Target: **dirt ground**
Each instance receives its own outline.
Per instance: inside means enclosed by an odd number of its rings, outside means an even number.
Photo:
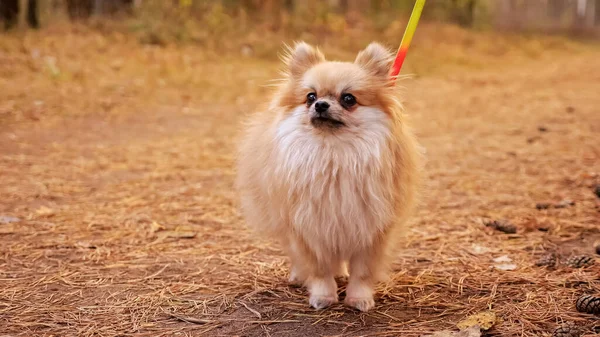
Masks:
[[[361,314],[339,305],[320,312],[308,307],[306,290],[287,286],[287,262],[276,245],[246,230],[237,208],[237,196],[233,187],[236,138],[242,118],[268,99],[269,80],[277,77],[277,61],[233,56],[206,56],[200,46],[143,46],[123,36],[61,31],[0,37],[0,336],[418,336],[445,329],[456,330],[455,324],[466,316],[491,308],[501,318],[486,336],[548,336],[562,322],[575,322],[593,336],[596,317],[576,312],[574,301],[582,294],[600,295],[600,262],[586,268],[570,268],[561,263],[554,269],[534,265],[545,254],[555,252],[561,261],[575,254],[594,254],[594,242],[600,238],[600,201],[591,190],[600,182],[600,93],[599,48],[589,46],[562,53],[560,47],[511,62],[509,54],[503,62],[485,63],[468,69],[455,58],[445,67],[402,81],[405,105],[427,154],[425,198],[414,217],[389,282],[379,286],[375,310]],[[485,219],[506,219],[516,226],[517,234],[507,234],[484,225]],[[536,209],[535,203],[567,200],[575,202],[562,208]],[[493,259],[506,255],[510,260],[508,270],[496,269]],[[425,54],[409,54],[415,70]]]

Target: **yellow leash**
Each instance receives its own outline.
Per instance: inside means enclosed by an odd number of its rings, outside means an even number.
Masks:
[[[417,0],[414,6],[403,37],[395,59],[391,69],[390,76],[395,80],[400,72],[400,70],[406,57],[407,52],[417,27],[423,8],[425,4],[425,0]]]

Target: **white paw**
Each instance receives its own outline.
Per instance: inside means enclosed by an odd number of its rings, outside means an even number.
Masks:
[[[329,296],[311,295],[309,298],[309,302],[312,307],[316,309],[323,309],[328,307],[338,302],[337,296]]]
[[[373,308],[375,303],[373,297],[362,298],[346,297],[344,303],[348,306],[353,307],[363,312],[366,312]]]
[[[333,277],[330,276],[325,278],[310,278],[307,283],[308,288],[310,296],[309,298],[309,302],[311,306],[317,309],[323,309],[333,304],[338,302],[337,285]]]
[[[375,303],[373,297],[373,288],[369,284],[359,280],[352,279],[352,275],[346,290],[346,297],[344,302],[348,306],[353,307],[363,312],[365,312],[373,308]]]

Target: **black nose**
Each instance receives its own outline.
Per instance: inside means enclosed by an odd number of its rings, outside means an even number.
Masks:
[[[330,106],[326,101],[319,101],[315,103],[315,109],[317,113],[323,113],[327,111]]]

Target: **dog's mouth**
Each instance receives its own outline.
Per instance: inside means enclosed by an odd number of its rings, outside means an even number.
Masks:
[[[323,116],[319,116],[317,117],[312,117],[310,121],[313,126],[319,128],[319,127],[338,128],[346,125],[345,124],[345,123],[339,120],[328,117]]]

